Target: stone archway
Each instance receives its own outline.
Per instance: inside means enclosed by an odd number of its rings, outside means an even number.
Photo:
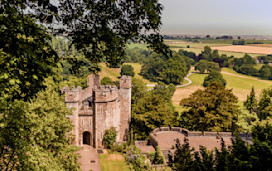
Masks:
[[[87,145],[91,145],[91,136],[89,132],[84,132],[83,135],[83,144]]]

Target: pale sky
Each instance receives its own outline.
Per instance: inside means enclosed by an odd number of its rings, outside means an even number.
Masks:
[[[168,33],[179,34],[216,34],[249,35],[272,35],[272,0],[158,0],[164,7],[162,15],[162,22],[161,33],[164,34]]]

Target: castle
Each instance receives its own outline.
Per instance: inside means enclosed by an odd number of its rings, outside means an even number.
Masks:
[[[131,118],[131,77],[127,76],[122,76],[120,80],[120,86],[118,87],[111,85],[100,86],[100,79],[99,75],[92,74],[87,77],[87,88],[83,89],[83,91],[81,87],[72,87],[70,90],[68,86],[62,88],[60,92],[65,93],[65,102],[68,108],[73,108],[73,115],[69,116],[74,126],[72,132],[75,137],[74,144],[78,146],[85,145],[83,144],[89,145],[95,148],[102,148],[103,146],[102,140],[105,130],[115,127],[118,132],[117,135],[117,142],[121,142],[127,140],[128,131]]]

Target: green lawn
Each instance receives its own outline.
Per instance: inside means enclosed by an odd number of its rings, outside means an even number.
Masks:
[[[222,74],[224,78],[227,82],[226,88],[234,90],[233,91],[233,92],[239,99],[240,100],[244,101],[245,100],[247,95],[250,93],[252,86],[254,86],[257,95],[259,95],[261,91],[261,90],[269,87],[272,86],[272,81],[265,80],[261,80],[255,77],[243,75],[236,72],[232,69],[228,68],[224,68],[223,67],[222,72],[228,72]],[[189,78],[191,79],[193,83],[192,82],[191,86],[202,86],[204,79],[208,74],[201,74],[195,73],[197,74],[192,74]]]
[[[126,165],[126,161],[122,160],[124,161],[118,160],[108,160],[108,156],[109,158],[110,154],[101,154],[99,155],[101,170],[104,171],[128,171],[130,170],[128,166]]]

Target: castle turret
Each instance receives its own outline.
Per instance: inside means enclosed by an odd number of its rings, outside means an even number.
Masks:
[[[119,92],[120,102],[120,139],[124,141],[127,141],[127,137],[129,129],[129,125],[131,120],[131,86],[132,80],[130,76],[127,76],[123,75],[120,80],[120,88]]]

